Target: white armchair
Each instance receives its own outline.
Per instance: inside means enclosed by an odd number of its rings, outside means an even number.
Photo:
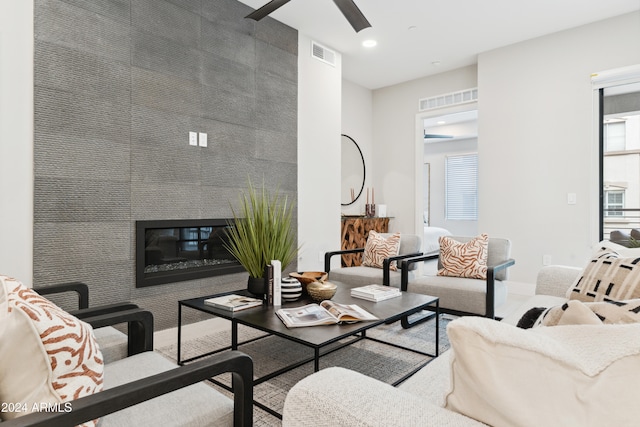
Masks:
[[[331,280],[358,286],[365,286],[374,283],[399,287],[401,282],[401,271],[400,261],[404,259],[421,255],[421,240],[420,236],[412,234],[402,234],[400,237],[400,244],[397,256],[389,257],[384,260],[383,269],[379,268],[364,266],[343,267],[331,269],[331,258],[336,255],[352,253],[364,252],[365,248],[361,248],[328,252],[325,255],[325,272],[329,273],[329,280]],[[390,266],[393,261],[398,262],[398,271],[391,271]],[[408,277],[413,277],[413,271],[407,271]],[[382,236],[389,237],[391,233],[382,233]],[[407,268],[414,270],[416,266],[411,265]]]
[[[410,258],[402,261],[402,267],[401,290],[440,297],[440,312],[458,315],[477,315],[494,318],[496,308],[505,302],[507,297],[507,288],[504,282],[508,276],[507,268],[516,262],[510,258],[511,241],[503,238],[488,238],[488,244],[487,275],[486,280],[432,275],[421,276],[412,279],[404,271],[409,271],[412,264],[438,258],[438,269],[442,267],[438,255],[429,255]],[[460,242],[469,242],[472,237],[459,237],[451,236],[451,238]],[[413,326],[415,323],[408,323],[406,327]]]

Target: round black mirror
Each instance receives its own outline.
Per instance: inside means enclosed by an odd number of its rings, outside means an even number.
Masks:
[[[341,205],[345,206],[353,204],[361,195],[364,189],[366,172],[364,158],[361,150],[355,140],[347,135],[342,134],[341,158]]]

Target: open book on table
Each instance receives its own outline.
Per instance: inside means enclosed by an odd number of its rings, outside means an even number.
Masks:
[[[368,321],[377,320],[379,319],[357,305],[350,305],[340,304],[326,299],[319,304],[309,304],[301,307],[280,309],[275,312],[288,328],[346,323],[350,323],[362,321]]]

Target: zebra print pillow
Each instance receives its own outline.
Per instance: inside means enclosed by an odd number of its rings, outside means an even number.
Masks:
[[[486,279],[487,275],[488,241],[488,234],[482,234],[465,243],[459,242],[450,237],[445,236],[439,237],[440,249],[440,261],[442,268],[438,270],[437,275],[442,276],[461,277],[465,278]]]
[[[365,266],[379,268],[383,268],[384,259],[387,258],[398,255],[400,244],[400,233],[396,233],[386,238],[381,234],[371,230],[368,235],[364,253],[362,265]],[[396,261],[390,262],[390,271],[397,271]]]
[[[27,413],[41,411],[72,411],[72,400],[101,391],[103,387],[103,360],[91,327],[63,310],[14,279],[0,275],[0,372],[0,400],[12,403],[14,411],[0,413],[3,420],[16,418]],[[83,426],[94,426],[98,420],[83,424]]]

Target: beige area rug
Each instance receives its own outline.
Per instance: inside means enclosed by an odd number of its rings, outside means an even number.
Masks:
[[[395,382],[432,358],[371,340],[362,340],[320,358],[320,369],[333,366],[338,366],[348,368],[388,383]],[[251,356],[254,362],[254,374],[256,379],[288,365],[313,356],[312,349],[276,336],[267,336],[263,332],[239,325],[239,342],[262,336],[263,338],[240,346],[239,350]],[[435,319],[410,329],[404,330],[399,322],[389,325],[382,325],[367,331],[367,336],[431,354],[435,352]],[[290,388],[303,378],[313,373],[313,362],[309,362],[293,370],[254,387],[254,399],[281,414],[285,398]],[[231,329],[206,335],[182,343],[182,358],[186,359],[213,351],[231,345]],[[280,426],[282,421],[254,405],[254,426]],[[440,353],[450,347],[446,335],[447,318],[440,317]],[[176,362],[177,344],[156,349],[171,360]],[[230,385],[230,374],[215,377],[220,382]],[[211,384],[227,395],[232,395],[222,388]]]

